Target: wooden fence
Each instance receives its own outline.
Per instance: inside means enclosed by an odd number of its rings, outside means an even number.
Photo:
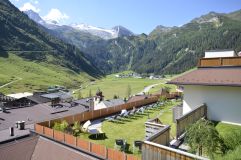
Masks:
[[[111,149],[103,145],[97,144],[75,137],[72,135],[59,131],[54,130],[50,128],[43,126],[39,124],[35,124],[35,132],[41,135],[43,135],[56,141],[58,141],[69,145],[73,147],[75,147],[86,152],[88,152],[94,155],[103,159],[114,160],[116,159],[121,160],[139,160],[139,158],[135,156],[126,154],[117,150]]]
[[[220,58],[203,58],[199,59],[198,67],[211,67],[226,66],[241,66],[241,57],[224,57]]]
[[[103,109],[90,111],[77,114],[48,121],[42,122],[35,124],[35,131],[40,134],[61,142],[65,143],[74,147],[76,147],[84,151],[88,152],[104,159],[115,160],[115,159],[124,160],[138,160],[139,158],[132,155],[128,155],[123,152],[121,152],[117,150],[106,148],[105,146],[97,144],[78,138],[75,137],[66,133],[58,131],[51,129],[53,126],[55,122],[60,122],[64,120],[66,120],[69,124],[73,124],[76,121],[81,122],[108,116],[113,114],[119,112],[124,109],[130,110],[134,107],[139,107],[148,104],[154,103],[158,101],[159,97],[155,96],[150,97],[150,98],[133,102],[127,103],[125,104]]]
[[[147,141],[144,141],[143,145],[142,146],[142,159],[145,160],[207,160],[206,158],[195,155],[179,150],[175,149],[162,145]]]
[[[165,145],[168,146],[170,141],[170,125],[162,125],[162,126],[161,130],[160,127],[158,132],[157,132],[153,135],[146,140],[152,142],[159,144]],[[158,123],[157,125],[159,125]]]
[[[177,119],[176,120],[176,139],[178,139],[185,131],[186,127],[190,125],[191,124],[195,123],[197,121],[201,118],[205,117],[206,119],[207,115],[207,106],[204,104],[200,106],[186,114],[185,114]]]
[[[48,121],[37,123],[47,127],[52,128],[55,122],[60,122],[64,120],[66,120],[69,124],[73,124],[76,121],[81,122],[79,123],[89,120],[97,119],[99,118],[108,116],[119,112],[124,109],[131,110],[129,109],[133,109],[133,107],[135,107],[137,108],[142,106],[145,105],[157,102],[159,98],[156,96],[155,96],[150,97],[150,98],[133,102],[123,104],[112,107],[96,110],[85,112],[69,116],[65,117],[57,118],[59,119],[53,119]]]

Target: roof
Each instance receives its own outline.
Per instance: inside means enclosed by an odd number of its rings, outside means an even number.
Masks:
[[[32,96],[33,94],[34,93],[25,92],[24,93],[20,93],[12,94],[7,95],[7,96],[12,97],[18,99],[29,96]]]
[[[135,95],[137,96],[133,96],[129,98],[127,102],[133,102],[141,100],[148,98],[148,96],[146,95]]]
[[[107,107],[111,107],[123,104],[125,103],[125,101],[121,99],[114,99],[110,100],[106,100],[102,101],[105,105]]]
[[[75,103],[80,104],[84,106],[90,107],[92,105],[90,103],[92,98],[83,98],[85,99],[81,99],[73,101]]]
[[[49,120],[76,114],[84,112],[88,110],[84,106],[80,105],[74,107],[62,106],[51,107],[50,104],[38,104],[31,107],[20,108],[16,109],[7,110],[7,112],[5,113],[0,112],[0,130],[7,129],[11,126],[14,126],[16,121],[25,121],[27,125],[28,124],[32,124],[38,122]]]
[[[44,94],[40,96],[50,99],[60,98],[63,99],[67,99],[72,97],[70,93],[66,92],[56,92],[54,93]]]
[[[34,137],[30,137],[20,140],[5,144],[0,146],[0,150],[1,160],[44,160],[48,159],[55,160],[67,160],[65,159],[72,160],[76,159],[81,160],[85,160],[96,159],[92,157],[69,147],[50,140],[39,136],[32,136]]]
[[[39,95],[35,95],[26,97],[28,99],[38,104],[50,102],[50,100],[44,97],[42,97]]]
[[[38,141],[38,137],[31,137],[33,138],[28,138],[23,140],[17,141],[12,142],[14,143],[10,143],[4,144],[0,146],[0,150],[1,160],[31,160],[32,155],[34,151],[36,145]]]
[[[48,160],[46,159],[53,160],[88,160],[97,159],[78,151],[64,145],[58,143],[42,137],[41,136],[38,140],[38,141],[32,156],[32,160]]]
[[[185,74],[174,79],[168,82],[169,84],[186,85],[199,85],[218,86],[241,86],[241,67],[219,67],[215,68],[198,68],[198,69]]]

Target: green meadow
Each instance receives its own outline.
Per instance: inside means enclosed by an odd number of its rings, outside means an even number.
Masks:
[[[54,85],[63,85],[69,88],[79,87],[84,81],[88,81],[91,77],[83,73],[76,73],[63,67],[56,65],[49,64],[42,62],[38,62],[28,61],[17,56],[13,54],[9,54],[9,58],[0,57],[0,86],[10,82],[15,81],[11,84],[4,87],[0,88],[0,92],[7,93],[5,94],[12,93],[31,91],[44,90],[49,86]]]

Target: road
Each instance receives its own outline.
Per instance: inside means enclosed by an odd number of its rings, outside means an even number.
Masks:
[[[1,88],[5,87],[20,80],[22,80],[22,78],[18,77],[18,79],[5,84],[1,86],[0,87]]]
[[[146,87],[140,92],[137,94],[141,95],[141,94],[149,92],[149,91],[151,88],[161,84],[166,84],[162,82],[162,83],[153,84]]]

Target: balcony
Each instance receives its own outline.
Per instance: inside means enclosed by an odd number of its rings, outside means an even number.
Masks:
[[[199,68],[204,67],[215,67],[230,66],[241,66],[241,57],[223,57],[219,58],[203,58],[199,59],[198,66]]]

